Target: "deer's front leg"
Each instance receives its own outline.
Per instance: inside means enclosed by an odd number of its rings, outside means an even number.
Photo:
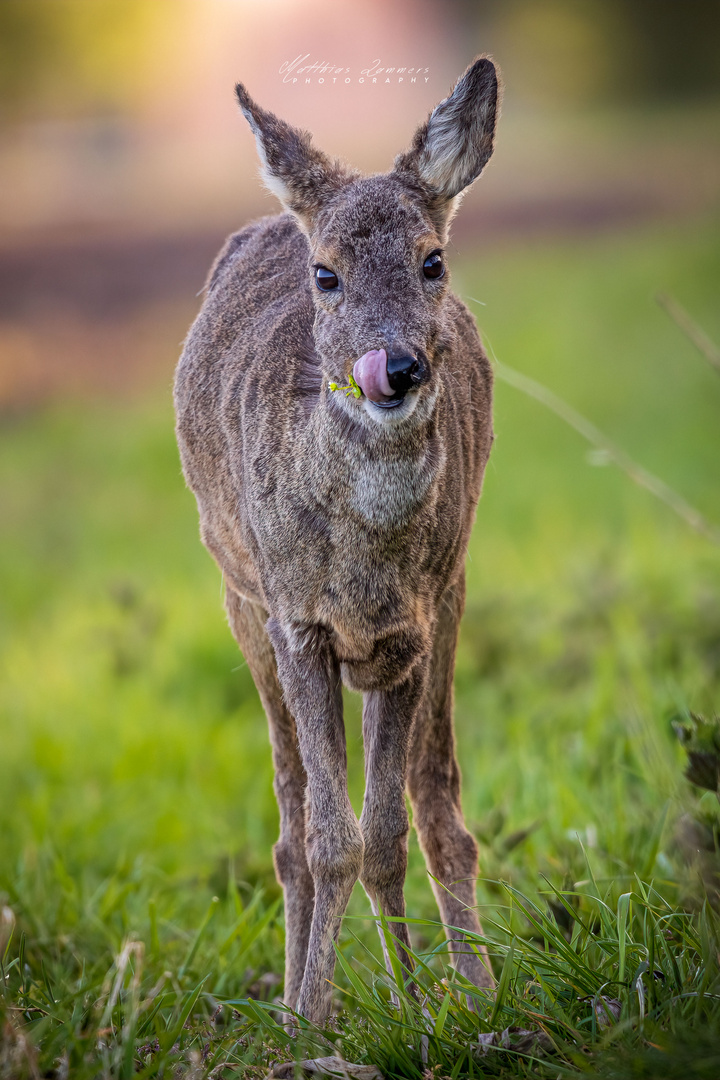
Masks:
[[[276,653],[279,676],[287,704],[295,719],[300,752],[307,777],[306,812],[306,846],[308,863],[314,882],[314,904],[306,966],[296,1010],[314,1023],[321,1023],[329,1013],[335,957],[334,946],[352,889],[359,876],[363,858],[363,839],[347,794],[347,765],[339,666],[322,627],[301,628],[283,627],[272,618],[266,625]]]
[[[309,933],[314,901],[314,887],[307,863],[305,848],[304,798],[307,780],[298,752],[295,722],[284,703],[273,649],[265,629],[267,614],[262,608],[228,589],[226,596],[226,606],[232,631],[243,653],[264,706],[268,720],[275,773],[274,786],[280,814],[280,837],[273,850],[277,877],[283,888],[285,901],[286,955],[283,1001],[291,1008],[296,1008],[306,963]]]
[[[460,771],[456,760],[453,724],[453,678],[458,628],[464,605],[465,583],[463,576],[447,589],[439,610],[427,688],[412,734],[408,785],[418,837],[433,881],[432,885],[445,926],[468,930],[472,936],[468,939],[447,928],[454,967],[467,979],[479,987],[492,987],[494,983],[486,948],[477,946],[475,939],[482,933],[476,909],[476,880],[478,868],[478,851],[476,842],[464,824],[460,794]]]
[[[363,717],[363,733],[365,752],[365,798],[360,822],[364,843],[364,855],[361,879],[376,914],[380,909],[386,916],[405,917],[404,886],[407,864],[407,841],[409,822],[404,798],[411,731],[421,697],[424,681],[424,672],[420,664],[410,674],[406,681],[389,691],[372,691],[365,694]],[[410,947],[407,925],[399,922],[390,924],[389,928],[397,941],[386,940],[382,929],[380,934],[388,972],[392,974],[388,949],[396,948],[400,961],[408,970],[413,968],[407,951]]]

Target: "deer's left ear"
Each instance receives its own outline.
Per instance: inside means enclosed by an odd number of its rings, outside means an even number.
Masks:
[[[451,94],[437,105],[425,124],[417,130],[411,148],[395,160],[395,171],[413,174],[427,190],[443,231],[457,206],[461,194],[480,174],[492,154],[498,103],[498,80],[495,66],[489,58],[481,58],[474,61],[457,82]]]
[[[296,218],[306,233],[311,231],[320,208],[351,179],[351,174],[339,162],[334,162],[312,144],[310,134],[297,129],[256,104],[241,83],[236,85],[236,94],[241,108],[254,134],[261,163],[261,175],[266,186]]]

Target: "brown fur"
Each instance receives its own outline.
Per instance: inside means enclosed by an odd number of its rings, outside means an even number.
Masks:
[[[321,1022],[329,1009],[335,940],[352,887],[359,876],[376,911],[404,917],[403,886],[407,856],[406,786],[443,919],[452,926],[479,932],[475,903],[477,845],[463,824],[452,721],[452,681],[457,634],[464,601],[464,559],[492,439],[491,372],[470,313],[448,289],[449,275],[430,281],[422,273],[423,260],[442,247],[459,192],[477,177],[492,152],[497,92],[494,66],[484,58],[474,62],[388,174],[359,178],[312,147],[309,137],[260,109],[239,86],[238,99],[255,132],[268,183],[291,212],[257,221],[229,239],[211,272],[205,302],[188,338],[176,376],[177,432],[185,476],[199,503],[202,537],[225,575],[229,623],[250,667],[269,720],[281,824],[274,862],[286,899],[286,1004]],[[396,410],[381,410],[368,401],[328,390],[330,380],[346,385],[356,360],[368,349],[421,357],[425,377]],[[348,800],[341,684],[363,692],[366,792],[359,823]],[[484,958],[458,933],[450,934],[457,969],[480,986],[492,984]],[[322,293],[313,282],[313,265],[320,263],[339,275],[341,289]],[[394,926],[399,942],[410,945],[406,927]]]

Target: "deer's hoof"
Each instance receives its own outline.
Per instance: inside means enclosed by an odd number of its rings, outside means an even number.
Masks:
[[[334,1056],[296,1062],[294,1061],[276,1065],[268,1075],[268,1079],[273,1078],[277,1080],[292,1080],[296,1075],[296,1069],[299,1068],[306,1077],[316,1076],[334,1078],[341,1080],[384,1080],[382,1074],[373,1066],[349,1063],[338,1057]]]

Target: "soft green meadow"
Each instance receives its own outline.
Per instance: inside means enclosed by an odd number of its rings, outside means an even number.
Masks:
[[[283,920],[270,857],[277,827],[267,732],[252,682],[224,621],[221,577],[199,542],[195,505],[180,476],[168,394],[134,405],[56,405],[28,415],[5,417],[0,428],[0,667],[0,1077],[261,1076],[278,1061],[334,1055],[377,1068],[384,1077],[434,1080],[484,1075],[715,1078],[720,1072],[718,801],[683,778],[684,754],[670,722],[679,715],[720,713],[720,549],[631,481],[542,405],[497,381],[496,438],[468,559],[468,600],[455,679],[457,730],[467,822],[481,841],[480,907],[500,988],[495,996],[476,995],[474,1012],[446,964],[427,875],[414,838],[406,891],[424,1006],[404,992],[394,1008],[367,902],[358,888],[341,935],[336,1017],[323,1033],[305,1028],[290,1040],[269,1004],[282,993]],[[549,387],[716,523],[720,523],[720,379],[653,299],[659,289],[674,295],[715,340],[720,340],[718,221],[469,252],[456,238],[455,281],[498,359]],[[358,811],[363,796],[359,700],[347,696],[351,796]]]

